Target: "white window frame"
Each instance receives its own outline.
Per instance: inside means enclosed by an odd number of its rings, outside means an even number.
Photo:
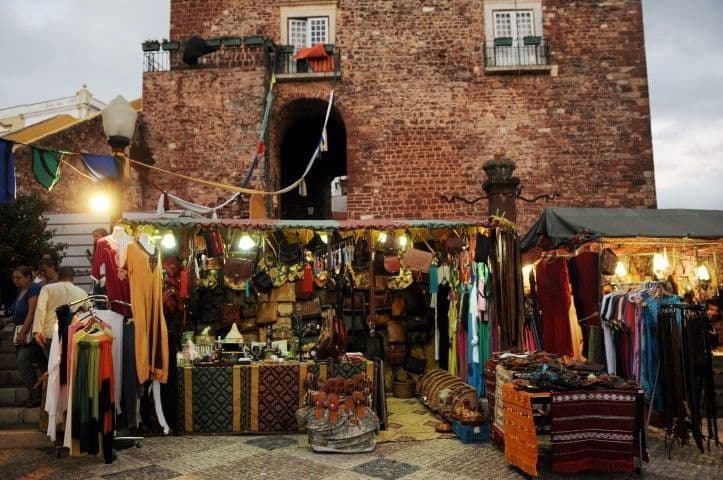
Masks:
[[[294,46],[294,50],[295,52],[302,48],[310,47],[319,42],[320,41],[312,41],[312,30],[314,22],[323,21],[325,33],[322,43],[328,44],[330,36],[329,34],[330,22],[328,16],[315,16],[313,17],[289,17],[287,20],[287,36],[289,44]],[[304,22],[305,34],[303,45],[297,43],[295,44],[292,35],[292,24],[296,22]]]
[[[504,11],[532,11],[533,31],[533,36],[539,36],[543,38],[542,8],[540,0],[484,0],[485,30],[485,40],[488,45],[494,45],[495,33],[495,24],[494,13]]]
[[[539,60],[540,50],[533,46],[525,47],[523,41],[523,36],[517,32],[518,20],[518,13],[531,12],[532,32],[529,36],[537,36],[544,40],[542,17],[542,9],[540,0],[485,0],[484,4],[485,24],[485,41],[488,54],[493,47],[496,67],[527,65],[535,65]],[[502,13],[511,13],[511,26],[512,46],[508,47],[503,46],[495,47],[495,38],[504,38],[497,36],[496,29],[497,25],[496,16]]]

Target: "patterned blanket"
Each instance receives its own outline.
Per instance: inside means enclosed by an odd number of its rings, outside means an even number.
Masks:
[[[504,413],[504,444],[505,462],[519,468],[524,472],[532,476],[537,476],[537,462],[538,458],[536,430],[533,417],[531,395],[527,392],[515,390],[513,383],[505,383],[502,388],[502,394]]]
[[[552,394],[552,428],[553,472],[575,473],[587,470],[595,470],[605,472],[634,472],[636,394],[632,391],[599,390],[599,391],[560,392]]]

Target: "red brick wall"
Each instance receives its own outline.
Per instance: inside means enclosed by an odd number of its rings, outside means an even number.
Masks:
[[[32,152],[29,147],[21,146],[15,150],[16,176],[18,194],[28,194],[35,192],[46,198],[52,198],[52,211],[47,213],[90,213],[90,198],[96,185],[65,164],[61,164],[61,181],[49,192],[37,182],[32,171]],[[33,144],[46,148],[77,153],[82,152],[101,154],[110,154],[111,150],[107,143],[102,127],[101,117],[98,115],[85,121],[81,121],[62,131],[45,137]],[[126,212],[141,209],[140,198],[154,193],[144,191],[143,174],[133,168],[130,180],[124,183],[123,207]],[[147,160],[146,156],[138,152],[141,141],[146,138],[143,132],[145,128],[143,118],[139,117],[130,151],[138,160]],[[66,155],[63,159],[82,173],[89,175],[78,155]]]
[[[342,79],[337,85],[337,107],[346,126],[350,216],[373,214],[379,217],[443,218],[486,214],[486,201],[473,206],[445,203],[439,196],[457,194],[472,198],[482,195],[482,163],[503,152],[516,161],[526,197],[558,192],[557,206],[655,207],[655,194],[648,97],[640,0],[612,0],[604,3],[543,0],[544,35],[558,73],[486,74],[484,67],[484,2],[469,0],[409,2],[387,0],[371,1],[341,1],[337,10],[337,44],[342,52]],[[237,67],[150,73],[144,75],[144,111],[152,131],[151,147],[158,163],[206,178],[236,181],[246,170],[260,128],[264,97],[263,67]],[[205,37],[264,34],[279,42],[279,0],[193,1],[172,1],[171,38],[180,40],[194,33]],[[268,164],[257,170],[257,183],[278,170],[279,117],[288,103],[299,98],[322,98],[329,94],[330,81],[279,83],[269,131]],[[194,200],[211,205],[228,194],[174,180],[166,183]],[[540,213],[545,204],[519,204],[520,227],[524,231]],[[422,6],[435,9],[424,13]]]

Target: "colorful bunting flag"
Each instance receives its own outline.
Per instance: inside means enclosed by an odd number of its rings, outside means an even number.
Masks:
[[[48,150],[37,147],[32,147],[32,170],[38,182],[42,185],[49,191],[61,180],[60,166],[60,162],[64,153],[58,151]]]
[[[116,157],[109,155],[103,155],[83,153],[80,156],[82,161],[86,168],[96,180],[109,179],[117,179],[120,175],[120,170]]]
[[[0,139],[0,203],[7,204],[14,203],[16,199],[16,184],[14,159],[12,152],[14,142]]]

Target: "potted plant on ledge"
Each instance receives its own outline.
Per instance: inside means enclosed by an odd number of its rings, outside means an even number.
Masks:
[[[154,40],[148,39],[149,40],[145,40],[142,44],[142,49],[144,52],[157,51],[160,49],[160,43],[158,40]]]

